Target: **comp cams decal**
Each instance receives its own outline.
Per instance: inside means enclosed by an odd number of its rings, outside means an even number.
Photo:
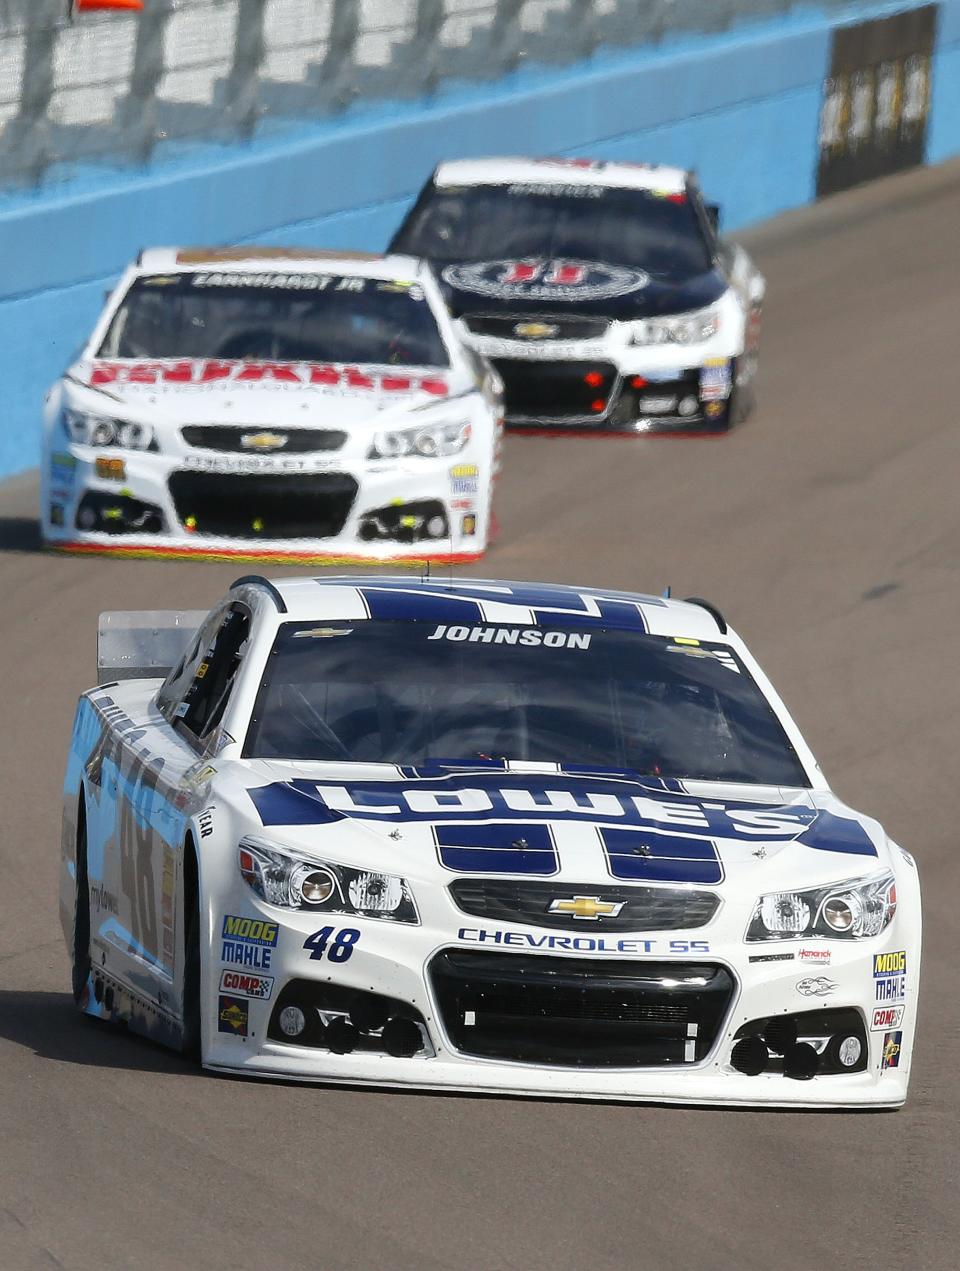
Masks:
[[[236,971],[225,969],[221,973],[220,991],[244,997],[265,1000],[269,999],[272,993],[274,982],[272,977],[264,976],[254,972]]]

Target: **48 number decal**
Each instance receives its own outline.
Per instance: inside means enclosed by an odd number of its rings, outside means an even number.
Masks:
[[[323,960],[325,956],[330,961],[337,963],[344,963],[352,956],[353,950],[361,935],[360,929],[346,928],[337,931],[332,943],[329,942],[334,934],[334,926],[325,926],[305,939],[303,947],[310,950],[311,960]]]

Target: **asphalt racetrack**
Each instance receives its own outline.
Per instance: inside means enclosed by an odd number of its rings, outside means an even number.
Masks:
[[[876,816],[918,858],[925,901],[924,974],[911,1097],[902,1112],[874,1114],[754,1112],[436,1096],[263,1083],[201,1074],[175,1055],[75,1014],[56,908],[60,787],[76,694],[94,680],[96,618],[102,608],[207,608],[243,566],[63,558],[38,554],[33,476],[0,486],[0,647],[4,674],[0,777],[0,1261],[2,1268],[410,1268],[765,1271],[858,1266],[956,1268],[960,1263],[960,1091],[958,753],[960,706],[960,433],[956,410],[960,315],[960,164],[891,179],[743,234],[769,279],[758,414],[727,439],[508,440],[498,506],[503,533],[476,575],[603,585],[711,598],[750,643],[793,711],[838,794]]]

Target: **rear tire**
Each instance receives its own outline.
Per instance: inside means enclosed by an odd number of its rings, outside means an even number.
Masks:
[[[187,1057],[197,1061],[201,1060],[200,948],[199,893],[197,873],[197,863],[192,841],[188,840],[184,850],[183,889],[184,936],[183,1010],[181,1051]]]
[[[75,1003],[79,1005],[89,979],[91,968],[90,945],[90,905],[87,863],[87,839],[85,805],[82,797],[79,804],[75,857],[76,894],[72,959],[72,990]]]

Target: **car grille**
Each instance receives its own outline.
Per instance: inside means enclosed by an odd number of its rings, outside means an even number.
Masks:
[[[684,1065],[702,1060],[710,1053],[730,1006],[735,989],[733,977],[724,967],[711,963],[611,961],[448,949],[437,953],[429,964],[429,975],[444,1028],[453,1048],[466,1055],[515,1062],[587,1068]]]
[[[181,429],[181,435],[186,445],[222,452],[252,454],[286,454],[337,451],[346,443],[347,435],[345,431],[305,428],[274,429],[260,425],[190,425]],[[274,437],[274,444],[255,444],[257,437],[264,439]],[[276,444],[282,438],[282,444]]]
[[[333,538],[342,531],[357,493],[358,483],[347,474],[241,475],[180,471],[170,475],[169,488],[179,520],[195,533],[248,539],[305,538]]]
[[[701,927],[711,920],[721,903],[714,892],[671,888],[576,885],[495,879],[463,878],[453,882],[449,889],[458,908],[465,913],[498,922],[509,922],[587,932],[597,930],[622,932],[633,931],[690,929]],[[576,918],[569,912],[549,913],[552,901],[572,899],[579,896],[623,906],[616,915],[602,914],[595,918]]]
[[[507,422],[547,420],[577,422],[599,422],[606,414],[617,379],[617,368],[610,363],[582,361],[556,362],[496,358],[492,361],[504,381]]]
[[[606,319],[549,315],[533,315],[471,314],[464,318],[465,326],[474,334],[502,339],[540,341],[590,340],[604,338],[609,325]],[[541,325],[547,329],[546,333],[538,335],[525,335],[517,331],[518,325]]]

